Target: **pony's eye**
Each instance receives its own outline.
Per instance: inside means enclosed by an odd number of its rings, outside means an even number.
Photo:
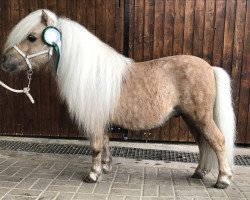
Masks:
[[[35,42],[37,38],[34,36],[30,34],[31,35],[28,35],[27,39],[31,42]]]

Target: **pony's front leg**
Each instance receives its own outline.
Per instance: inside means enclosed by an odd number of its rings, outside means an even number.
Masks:
[[[102,174],[102,170],[101,159],[104,136],[104,134],[102,133],[98,133],[100,134],[92,135],[90,138],[90,146],[92,150],[92,164],[91,168],[89,172],[85,178],[84,181],[89,183],[93,183],[96,182],[101,175]]]
[[[107,173],[111,171],[112,167],[112,158],[109,147],[109,138],[108,131],[105,131],[104,136],[103,142],[102,157],[102,169],[104,173]]]

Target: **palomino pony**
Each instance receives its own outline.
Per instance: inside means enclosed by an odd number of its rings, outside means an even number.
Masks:
[[[218,169],[218,177],[215,187],[226,188],[230,183],[233,165],[233,154],[235,131],[235,122],[231,96],[230,79],[228,75],[223,69],[211,66],[203,60],[194,56],[182,55],[172,56],[149,61],[136,63],[131,59],[125,57],[104,43],[79,24],[69,19],[58,17],[49,10],[37,10],[24,18],[16,25],[10,34],[5,45],[4,54],[2,61],[2,69],[8,72],[27,70],[31,71],[36,68],[43,67],[49,63],[53,66],[50,70],[54,71],[61,97],[67,103],[69,112],[79,127],[87,131],[92,151],[92,166],[84,181],[89,182],[96,182],[103,172],[107,174],[111,169],[111,156],[109,151],[108,124],[115,124],[130,130],[141,130],[150,129],[161,126],[172,116],[181,115],[191,130],[199,147],[200,155],[199,164],[194,173],[193,177],[202,178],[214,168]]]

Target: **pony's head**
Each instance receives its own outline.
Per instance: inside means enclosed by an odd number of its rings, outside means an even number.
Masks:
[[[46,10],[39,10],[30,14],[20,21],[14,28],[9,35],[4,47],[4,53],[2,57],[1,65],[3,70],[7,72],[12,72],[24,70],[31,68],[36,68],[44,66],[51,60],[52,48],[49,44],[45,42],[43,36],[45,28],[51,26],[56,27],[57,23],[57,18],[55,14],[50,11]]]

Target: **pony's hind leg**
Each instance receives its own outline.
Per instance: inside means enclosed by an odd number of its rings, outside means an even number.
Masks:
[[[92,164],[91,168],[89,172],[85,178],[84,181],[89,183],[93,183],[97,181],[100,176],[101,176],[102,172],[101,157],[103,144],[104,136],[104,134],[102,133],[94,135],[93,134],[90,138],[90,146],[92,150]]]
[[[109,147],[109,138],[108,131],[105,131],[104,136],[103,142],[102,155],[102,159],[101,157],[102,163],[102,169],[104,173],[107,173],[111,171],[112,167],[112,158]]]
[[[204,120],[196,122],[196,126],[200,131],[202,135],[202,136],[214,151],[217,157],[219,170],[219,173],[217,181],[215,185],[215,187],[224,189],[224,188],[228,187],[230,183],[230,179],[232,175],[230,166],[229,166],[226,154],[225,143],[225,139],[223,135],[220,131],[212,118],[210,119]],[[201,167],[201,169],[205,167],[205,165],[211,165],[214,163],[203,163]],[[208,158],[207,162],[212,162],[212,160]],[[203,148],[202,145],[203,145],[207,143],[202,142],[201,148]]]

